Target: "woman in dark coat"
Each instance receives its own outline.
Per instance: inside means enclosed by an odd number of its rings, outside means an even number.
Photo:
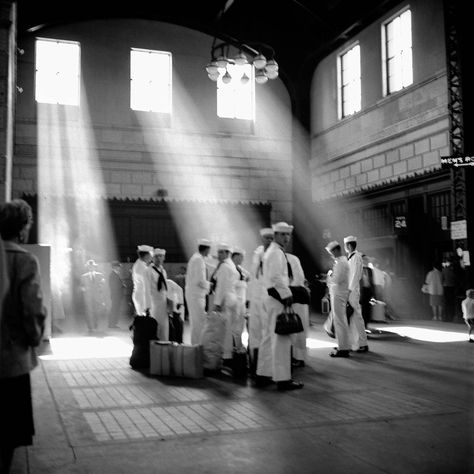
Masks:
[[[26,241],[32,221],[32,212],[30,207],[24,200],[15,200],[0,205],[0,227],[1,245],[0,270],[1,274],[0,295],[1,299],[0,312],[0,468],[1,474],[9,472],[15,447],[31,445],[34,432],[30,377],[30,372],[38,363],[34,348],[40,344],[43,335],[46,312],[43,304],[40,286],[39,264],[37,258],[23,248],[19,244]]]

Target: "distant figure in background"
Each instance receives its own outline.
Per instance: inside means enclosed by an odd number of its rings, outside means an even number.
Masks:
[[[474,289],[468,289],[466,292],[466,297],[461,303],[463,318],[465,322],[469,329],[468,334],[468,342],[474,343],[474,339],[471,338],[472,331],[474,328]]]
[[[30,377],[30,373],[38,364],[35,349],[41,342],[46,315],[42,297],[38,259],[18,244],[28,240],[28,235],[33,219],[31,207],[24,201],[18,199],[0,205],[0,381],[0,470],[1,474],[9,472],[14,451],[19,446],[33,445],[34,425]]]
[[[89,333],[91,333],[97,330],[99,325],[99,322],[105,314],[106,303],[105,302],[105,279],[103,274],[96,271],[97,266],[98,266],[94,260],[90,259],[86,263],[87,272],[81,275],[81,279],[80,288],[83,294],[85,306],[86,322]]]
[[[362,263],[363,261],[362,276],[360,282],[360,300],[362,315],[366,329],[371,318],[372,305],[370,304],[370,300],[375,297],[375,291],[373,277],[373,271],[369,264],[369,260],[368,255],[362,254]]]
[[[442,321],[443,306],[444,302],[442,279],[442,274],[439,268],[439,264],[435,262],[431,271],[428,272],[425,279],[425,283],[427,286],[427,291],[429,295],[429,303],[432,309],[433,316],[432,320]]]
[[[135,310],[135,314],[141,316],[146,314],[149,309],[149,297],[147,294],[148,289],[147,282],[147,269],[152,260],[153,247],[146,245],[139,245],[137,248],[138,259],[134,263],[132,267],[132,274],[133,286],[132,299]]]
[[[442,280],[444,299],[444,316],[447,321],[451,321],[454,319],[455,313],[456,296],[455,295],[455,277],[453,265],[451,260],[446,260],[442,265]]]
[[[374,296],[376,300],[385,301],[385,275],[383,271],[380,267],[379,261],[375,258],[372,258],[369,265],[372,269],[373,274]]]
[[[121,313],[122,305],[124,298],[125,284],[122,279],[120,274],[121,270],[121,264],[117,261],[113,261],[111,265],[111,271],[108,280],[111,302],[111,304],[108,321],[108,328],[118,328],[117,322]]]

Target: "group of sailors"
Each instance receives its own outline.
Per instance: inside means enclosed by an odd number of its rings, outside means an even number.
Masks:
[[[303,384],[292,379],[292,366],[303,366],[306,358],[306,335],[309,324],[309,290],[306,297],[293,297],[293,288],[305,288],[306,280],[298,257],[286,252],[294,227],[284,222],[280,222],[260,230],[261,245],[254,250],[250,270],[245,269],[242,265],[245,255],[245,251],[222,242],[217,245],[217,265],[210,265],[211,240],[201,238],[197,243],[197,250],[188,261],[184,291],[189,316],[191,343],[200,345],[208,311],[220,313],[225,321],[225,332],[222,343],[222,365],[231,367],[233,352],[243,349],[242,337],[247,319],[248,349],[251,370],[256,386],[262,387],[275,383],[279,390],[290,390],[302,388]],[[156,249],[147,245],[139,245],[138,258],[132,267],[133,289],[132,298],[137,315],[149,314],[158,321],[158,339],[168,340],[167,278],[163,264],[166,253],[164,249]],[[304,332],[290,335],[279,335],[274,332],[277,315],[290,305],[302,319]]]

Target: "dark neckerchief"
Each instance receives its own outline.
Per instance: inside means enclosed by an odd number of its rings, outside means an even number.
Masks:
[[[239,277],[240,281],[246,280],[245,279],[245,278],[241,268],[239,265],[235,265],[238,272],[239,272],[240,278]]]
[[[288,277],[290,281],[293,280],[293,273],[292,268],[288,260],[285,250],[282,245],[281,245],[277,243],[278,247],[279,246],[283,253],[285,257],[287,263],[287,267]]]
[[[348,260],[349,260],[355,255],[356,251],[354,251],[348,256]]]
[[[218,265],[217,266],[211,276],[210,281],[211,284],[210,293],[214,293],[217,285],[216,274],[223,261],[219,261]]]
[[[166,291],[167,289],[167,285],[166,280],[164,277],[164,276],[163,272],[154,265],[152,265],[152,267],[158,274],[159,275],[157,285],[157,290],[160,291],[163,287]]]

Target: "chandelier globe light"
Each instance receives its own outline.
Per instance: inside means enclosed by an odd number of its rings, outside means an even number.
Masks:
[[[256,50],[248,44],[234,39],[219,42],[215,36],[211,50],[211,59],[205,67],[209,79],[215,82],[220,78],[224,84],[228,84],[233,80],[240,80],[240,84],[247,84],[250,80],[248,71],[244,70],[237,72],[235,66],[245,67],[243,66],[253,65],[255,81],[260,84],[264,84],[270,79],[276,79],[279,74],[279,68],[278,64],[274,58],[274,51],[272,47],[268,45],[260,43],[255,43]],[[233,57],[230,53],[232,49],[237,51]]]

